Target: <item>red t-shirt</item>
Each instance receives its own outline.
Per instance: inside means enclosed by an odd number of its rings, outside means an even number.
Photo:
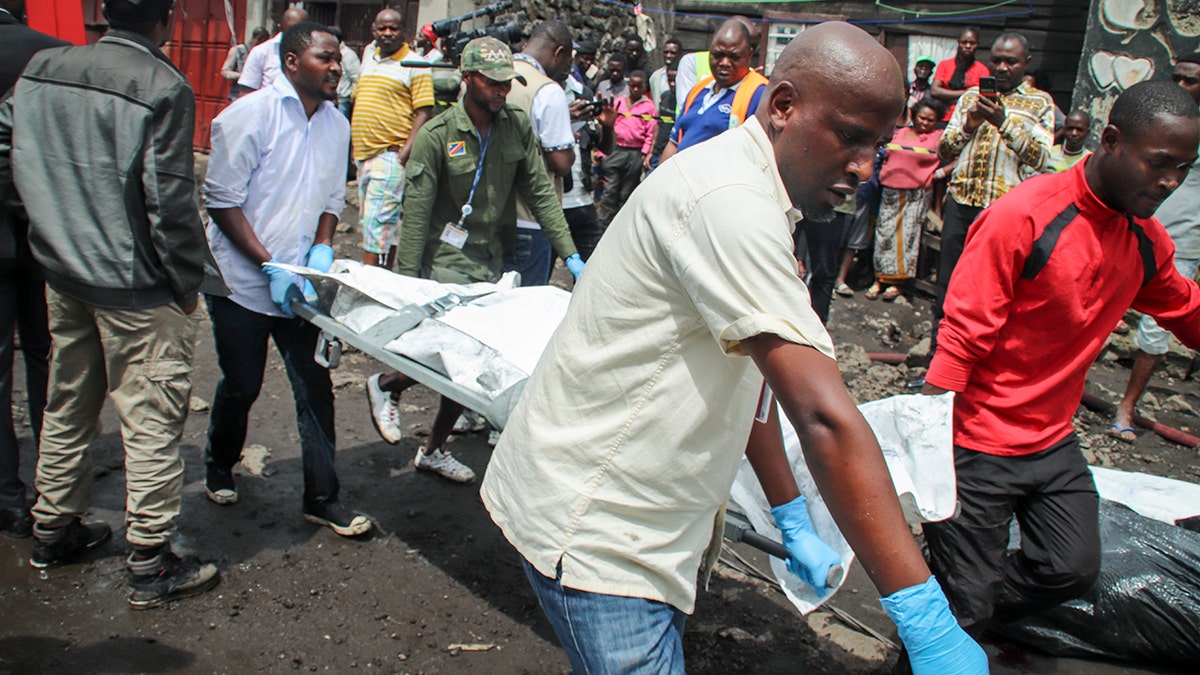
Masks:
[[[880,171],[879,181],[882,186],[895,189],[915,189],[929,186],[932,182],[933,175],[940,163],[937,152],[937,146],[943,130],[937,129],[927,134],[918,134],[912,127],[905,127],[895,131],[891,144],[906,147],[919,148],[929,151],[901,150],[889,147],[887,158]]]
[[[991,75],[990,69],[980,61],[976,60],[968,68],[964,78],[965,83],[964,90],[979,84],[980,77]],[[935,70],[934,79],[940,81],[942,85],[947,87],[955,72],[956,66],[956,58],[950,58],[939,63]],[[957,104],[949,104],[942,120],[948,122]]]
[[[1027,179],[991,205],[970,228],[964,250],[949,284],[935,357],[925,380],[937,387],[957,392],[954,405],[954,444],[991,455],[1028,455],[1048,448],[1073,432],[1072,418],[1079,405],[1088,372],[1114,327],[1129,306],[1151,315],[1189,347],[1200,348],[1200,286],[1179,274],[1173,263],[1174,245],[1157,219],[1140,219],[1109,209],[1087,186],[1084,169],[1090,158],[1061,173]],[[1044,245],[1058,231],[1057,240],[1037,275],[1027,279]],[[1152,248],[1152,265],[1148,282],[1137,229]]]

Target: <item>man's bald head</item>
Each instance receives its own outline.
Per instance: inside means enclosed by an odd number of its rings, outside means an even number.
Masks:
[[[896,96],[903,100],[903,77],[899,66],[892,55],[865,31],[845,23],[831,22],[818,25],[801,32],[784,50],[776,62],[769,85],[774,87],[783,82],[789,82],[804,91],[816,88],[846,90],[854,89]]]
[[[728,19],[722,23],[714,33],[710,43],[709,56],[710,70],[717,86],[727,88],[739,82],[748,74],[753,54],[753,47],[751,35],[744,24],[735,19]]]
[[[282,14],[279,26],[281,32],[285,31],[292,26],[299,23],[305,22],[309,20],[309,15],[304,9],[298,8],[290,8]]]
[[[403,19],[399,12],[397,10],[390,8],[386,8],[377,13],[375,19],[375,23],[392,22],[402,23]]]
[[[387,8],[378,12],[372,25],[372,33],[377,47],[382,56],[389,56],[397,51],[404,45],[406,38],[402,17],[396,9]]]
[[[830,22],[811,27],[798,35],[780,54],[756,116],[772,140],[779,171],[793,204],[810,220],[827,220],[832,217],[833,208],[852,195],[859,183],[870,179],[877,144],[891,136],[892,124],[904,107],[903,73],[892,55],[865,31],[847,24]]]

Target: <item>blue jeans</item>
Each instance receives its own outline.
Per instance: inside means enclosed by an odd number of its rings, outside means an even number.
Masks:
[[[320,329],[302,320],[264,315],[247,309],[226,298],[207,297],[207,305],[212,323],[219,366],[222,372],[212,406],[205,458],[205,464],[228,470],[239,461],[246,438],[249,412],[262,387],[269,339],[273,339],[285,365],[295,402],[304,478],[304,507],[317,506],[336,501],[339,487],[334,465],[335,446],[334,401],[329,371],[315,362],[314,353]]]
[[[545,577],[522,558],[526,575],[569,660],[574,675],[661,674],[681,674],[685,673],[682,643],[686,615],[668,604],[643,598],[633,598],[594,593],[564,587],[559,580]]]
[[[515,271],[521,273],[521,287],[545,285],[549,283],[554,257],[553,247],[541,229],[517,228],[516,245],[513,251],[504,255],[503,272]]]

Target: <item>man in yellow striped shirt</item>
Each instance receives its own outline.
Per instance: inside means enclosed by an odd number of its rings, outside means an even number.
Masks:
[[[357,165],[360,203],[360,221],[363,231],[364,264],[390,268],[395,257],[405,178],[405,168],[411,149],[411,143],[420,127],[430,118],[434,100],[432,75],[429,69],[403,65],[405,60],[419,60],[404,39],[402,17],[395,9],[384,9],[377,14],[373,26],[375,41],[363,56],[361,73],[355,89],[352,128],[353,155]]]

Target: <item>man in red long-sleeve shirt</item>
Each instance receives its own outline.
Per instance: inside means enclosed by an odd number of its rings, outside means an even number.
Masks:
[[[1200,347],[1200,287],[1175,271],[1173,243],[1152,213],[1183,180],[1196,160],[1200,128],[1195,102],[1170,81],[1137,84],[1117,98],[1096,154],[1066,172],[1027,180],[994,203],[973,226],[946,299],[937,352],[926,377],[925,393],[958,392],[954,406],[954,442],[960,515],[925,527],[932,566],[961,625],[978,636],[993,618],[1007,622],[1081,595],[1094,581],[1099,569],[1098,498],[1071,422],[1083,391],[1087,373],[1112,327],[1129,306],[1151,315],[1189,346]],[[1021,550],[1007,554],[1010,522],[1015,514],[1021,529]]]

